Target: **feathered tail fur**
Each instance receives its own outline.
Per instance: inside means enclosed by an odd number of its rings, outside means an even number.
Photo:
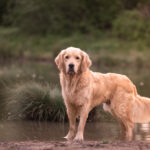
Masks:
[[[134,101],[132,109],[132,118],[133,122],[138,123],[142,123],[149,122],[150,120],[150,98],[145,97],[138,95],[136,95],[135,101]]]

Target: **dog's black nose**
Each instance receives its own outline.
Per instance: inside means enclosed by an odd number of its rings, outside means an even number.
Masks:
[[[69,68],[74,68],[74,64],[69,64]]]

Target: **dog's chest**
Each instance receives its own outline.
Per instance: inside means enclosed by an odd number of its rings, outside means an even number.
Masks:
[[[64,76],[59,76],[62,78],[60,78],[62,89],[63,99],[64,97],[65,102],[70,103],[74,105],[83,105],[83,103],[89,98],[87,98],[89,95],[89,89],[88,91],[89,87],[89,80],[85,78],[83,77],[85,76],[80,76],[72,78],[67,78]]]
[[[68,103],[73,104],[71,105],[81,106],[86,102],[84,101],[88,98],[87,97],[84,92],[85,91],[76,92],[70,91],[66,93],[65,91],[65,98],[64,98],[67,102]]]
[[[80,95],[83,94],[82,90],[80,86],[74,86],[76,85],[72,86],[68,86],[64,87],[64,92],[68,99],[74,99],[79,98]]]
[[[76,84],[70,86],[69,84],[63,87],[63,94],[64,100],[65,100],[70,103],[75,105],[79,105],[79,106],[83,105],[86,99],[87,99],[88,93],[87,95],[88,90],[85,90],[85,85],[84,85],[80,83]]]

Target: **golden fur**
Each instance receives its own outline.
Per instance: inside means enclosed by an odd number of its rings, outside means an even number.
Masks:
[[[69,131],[65,138],[69,140],[72,139],[79,141],[83,140],[84,129],[89,112],[96,106],[103,103],[104,110],[108,111],[117,119],[121,126],[122,132],[125,136],[127,140],[131,140],[133,135],[134,123],[139,122],[145,122],[150,121],[150,99],[148,98],[142,97],[138,95],[135,86],[126,76],[118,74],[113,73],[101,74],[103,73],[92,72],[89,68],[91,65],[91,61],[86,53],[79,49],[73,47],[69,47],[68,49],[62,50],[56,58],[55,61],[60,71],[60,81],[62,89],[62,94],[67,110],[69,121],[70,126]],[[76,135],[75,137],[76,125],[76,118],[80,115],[80,120]],[[70,63],[74,64],[74,72],[68,72]]]

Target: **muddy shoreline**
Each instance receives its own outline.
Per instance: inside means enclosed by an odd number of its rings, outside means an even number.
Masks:
[[[64,142],[57,141],[47,142],[32,141],[29,141],[25,142],[0,142],[0,150],[76,150],[74,149],[82,150],[113,150],[149,150],[150,148],[150,142],[146,141],[142,141],[124,142],[119,142],[107,143],[95,141],[88,141],[80,143]]]

